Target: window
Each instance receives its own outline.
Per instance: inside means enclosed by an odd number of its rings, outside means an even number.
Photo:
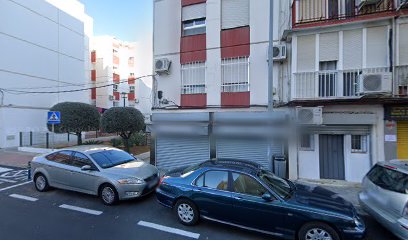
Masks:
[[[135,86],[129,86],[129,92],[131,93],[135,93]]]
[[[408,194],[408,175],[397,171],[395,170],[389,169],[382,166],[376,165],[367,175],[367,176],[373,183],[382,188],[391,191],[401,193]]]
[[[233,186],[234,192],[256,196],[260,197],[267,192],[267,189],[263,187],[260,183],[251,177],[243,174],[234,173],[232,174],[233,178]]]
[[[241,58],[223,59],[221,64],[222,76],[222,92],[245,92],[249,91],[249,57],[239,57]]]
[[[206,33],[206,22],[205,18],[201,19],[197,19],[185,21],[183,23],[183,36],[188,36],[202,34]]]
[[[320,72],[319,75],[319,97],[332,97],[336,96],[336,92],[337,72],[337,61],[321,61],[319,65]]]
[[[284,198],[290,197],[294,187],[293,183],[292,183],[288,180],[278,177],[269,171],[261,170],[258,176],[261,180],[264,183],[270,188],[277,194],[281,197]]]
[[[136,75],[133,73],[128,74],[132,77],[134,77]]]
[[[181,67],[181,79],[182,85],[181,90],[182,94],[194,94],[205,93],[206,90],[205,87],[206,76],[205,71],[205,63],[201,62],[194,62],[196,63],[183,64]]]
[[[314,150],[314,135],[310,134],[302,134],[300,137],[300,149],[304,151],[307,151]]]
[[[131,155],[126,152],[119,150],[104,150],[106,151],[101,151],[90,155],[99,166],[103,168],[108,168],[132,161],[133,161],[137,160]]]
[[[90,159],[88,157],[81,153],[77,152],[75,152],[73,156],[73,165],[80,168],[86,165],[88,165],[92,167],[94,166]]]
[[[224,171],[208,171],[197,179],[196,184],[199,187],[206,187],[221,190],[228,190],[228,172]]]
[[[113,49],[113,53],[117,53],[118,51],[119,50]]]
[[[72,152],[70,151],[58,151],[60,152],[53,153],[49,155],[46,156],[46,159],[54,162],[63,164],[70,165],[72,164],[72,157],[71,159]]]
[[[367,151],[367,136],[363,135],[351,135],[351,151],[354,153],[366,153]]]
[[[250,10],[250,0],[222,0],[221,5],[221,25],[222,29],[231,29],[240,27],[247,26],[249,25],[250,13],[249,8]]]
[[[113,91],[116,92],[118,91],[118,84],[114,84],[113,87]]]

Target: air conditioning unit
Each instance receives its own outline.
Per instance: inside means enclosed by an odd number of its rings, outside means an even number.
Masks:
[[[109,95],[109,100],[112,101],[114,100],[114,96],[113,95]]]
[[[171,63],[171,61],[170,60],[166,58],[161,58],[163,59],[156,59],[155,62],[155,72],[159,74],[164,74],[162,73],[168,74],[170,69]]]
[[[296,110],[296,114],[295,119],[296,123],[303,125],[321,125],[323,122],[323,116],[322,107],[297,107]]]
[[[286,45],[282,44],[281,45],[277,45],[273,46],[273,60],[276,61],[281,61],[286,59],[287,57],[287,50]]]
[[[376,94],[391,93],[392,91],[392,73],[386,72],[388,73],[381,73],[363,74],[360,76],[359,83],[359,93],[364,95],[367,94]]]

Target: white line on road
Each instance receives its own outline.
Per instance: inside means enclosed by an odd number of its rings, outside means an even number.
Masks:
[[[33,202],[38,200],[39,199],[27,196],[16,194],[10,194],[12,195],[8,195],[11,197],[24,200],[31,201]]]
[[[4,188],[0,189],[0,192],[3,191],[13,188],[23,185],[33,182],[31,181],[26,181],[28,182],[24,182],[19,184],[14,185]]]
[[[195,233],[182,230],[175,228],[173,228],[157,224],[143,221],[139,221],[138,224],[138,225],[151,228],[162,231],[175,234],[184,236],[197,239],[200,237],[200,234]]]
[[[0,181],[11,183],[15,183],[18,181],[11,180],[0,178]]]
[[[12,169],[0,167],[0,173],[10,171],[14,169]]]
[[[76,211],[90,214],[95,215],[100,215],[104,212],[100,211],[93,210],[91,209],[83,208],[75,206],[63,204],[58,207],[62,208]]]

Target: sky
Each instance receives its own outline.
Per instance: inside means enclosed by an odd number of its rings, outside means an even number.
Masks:
[[[121,40],[128,41],[140,41],[147,38],[146,37],[152,34],[153,18],[153,0],[80,0],[85,6],[86,13],[94,19],[94,36],[107,35],[114,36]]]

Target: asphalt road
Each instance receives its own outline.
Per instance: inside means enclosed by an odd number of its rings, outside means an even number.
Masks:
[[[127,201],[111,207],[103,205],[97,197],[61,190],[54,189],[44,193],[37,192],[32,183],[26,183],[26,179],[20,177],[16,183],[0,183],[0,239],[15,240],[47,240],[84,239],[89,240],[96,239],[100,240],[109,239],[121,240],[178,239],[265,239],[273,239],[268,236],[202,220],[199,225],[192,227],[186,227],[178,223],[175,216],[171,210],[163,207],[157,203],[154,194],[138,200]],[[368,239],[379,239],[390,240],[395,239],[390,233],[366,215],[365,219],[369,230]]]

